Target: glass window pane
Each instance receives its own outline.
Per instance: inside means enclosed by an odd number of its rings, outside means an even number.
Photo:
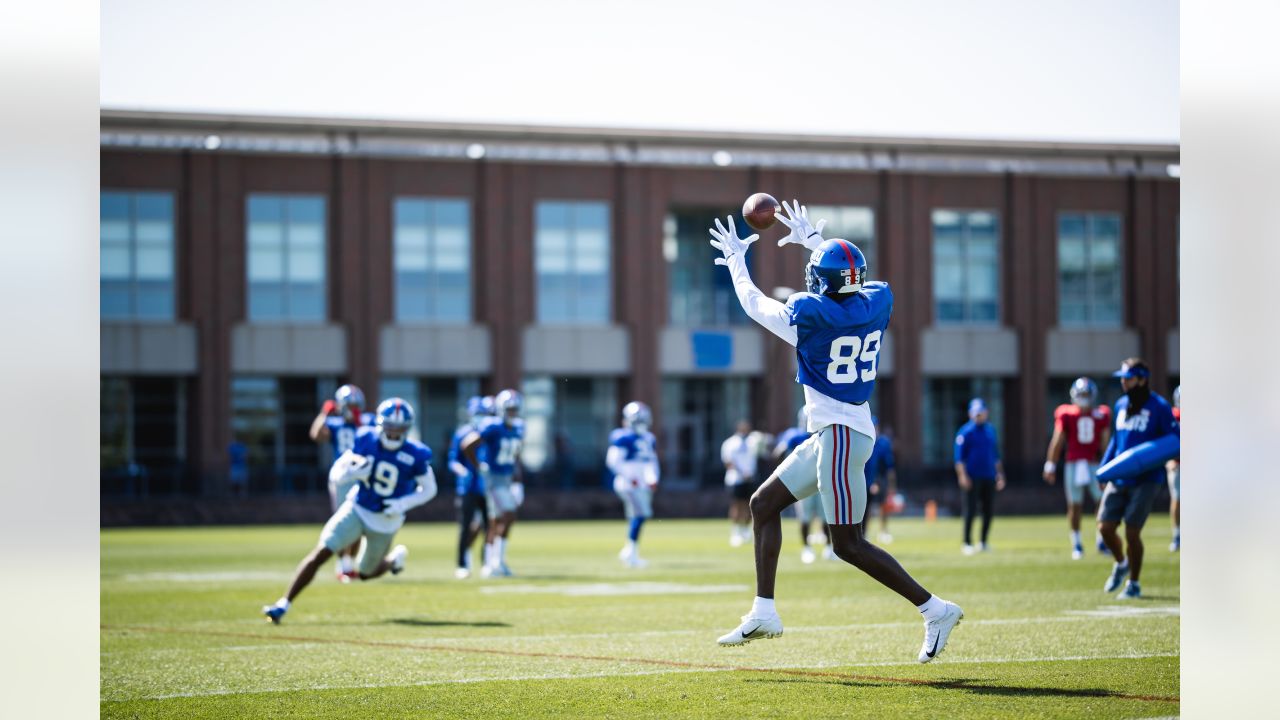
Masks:
[[[136,258],[136,278],[154,280],[160,279],[167,280],[173,277],[173,259],[171,250],[167,246],[158,248],[152,247],[139,247]]]
[[[963,266],[958,260],[938,259],[935,262],[935,276],[934,280],[935,298],[944,299],[962,298],[964,291],[964,283]]]
[[[295,283],[289,285],[288,302],[289,317],[294,320],[324,321],[325,310],[323,285],[316,283]]]
[[[281,224],[284,222],[284,205],[282,197],[262,194],[253,194],[248,197],[247,204],[247,214],[250,221]]]
[[[132,277],[131,266],[132,262],[130,249],[128,245],[122,247],[112,246],[102,248],[100,252],[100,275],[102,279],[126,280]]]
[[[257,248],[250,246],[247,262],[248,272],[248,280],[252,283],[258,281],[282,281],[284,277],[284,253],[278,249],[265,249]]]
[[[1120,233],[1121,225],[1119,216],[1114,214],[1101,214],[1092,216],[1092,234],[1095,238],[1105,240],[1110,240],[1117,244],[1120,242]]]
[[[1094,319],[1094,324],[1105,326],[1119,326],[1121,323],[1120,305],[1118,301],[1104,301],[1095,303],[1093,310]]]
[[[936,315],[938,323],[952,323],[964,321],[964,304],[962,301],[938,300],[936,304]]]
[[[1090,246],[1090,260],[1095,270],[1110,270],[1118,267],[1119,258],[1117,245],[1114,238],[1105,238],[1093,237]]]
[[[288,241],[291,248],[296,249],[322,249],[324,241],[324,230],[323,225],[310,222],[291,222],[288,229]]]
[[[422,321],[428,318],[428,305],[427,292],[423,289],[417,289],[398,285],[396,296],[396,316],[399,321]]]
[[[173,318],[173,291],[171,282],[139,282],[137,294],[137,317],[145,319],[158,320]]]
[[[1086,253],[1083,238],[1065,237],[1059,240],[1058,255],[1059,273],[1080,272],[1086,268]]]
[[[1087,323],[1086,311],[1084,303],[1078,302],[1060,302],[1060,322],[1064,325],[1081,325]]]
[[[324,198],[317,196],[288,196],[288,219],[291,225],[306,225],[324,227],[325,203]]]
[[[469,227],[469,202],[465,200],[436,200],[435,205],[435,224],[440,227],[453,227],[460,228],[465,232]]]
[[[394,262],[394,269],[398,272],[415,272],[424,273],[429,270],[428,254],[425,247],[412,249],[403,247],[396,247]]]
[[[394,243],[397,256],[404,253],[425,255],[428,247],[428,231],[426,225],[397,225],[394,237]]]
[[[284,225],[277,221],[262,220],[251,216],[248,228],[248,246],[251,252],[254,248],[279,248],[284,246]]]
[[[305,250],[293,248],[288,255],[288,274],[290,282],[322,282],[324,277],[324,254],[318,250]]]
[[[565,203],[541,201],[537,203],[535,212],[536,220],[536,225],[539,230],[555,228],[567,229],[570,225],[569,218],[569,206]]]
[[[130,317],[132,310],[131,292],[128,284],[103,280],[100,284],[100,316],[104,318],[117,319],[122,319]]]
[[[992,263],[970,262],[967,287],[969,299],[974,300],[996,300],[998,296],[998,278],[996,266]]]
[[[394,223],[398,229],[404,226],[425,226],[428,222],[428,209],[426,200],[410,198],[395,198],[393,206]]]
[[[284,292],[282,283],[274,282],[249,282],[249,300],[248,311],[250,320],[279,320],[284,318]]]
[[[1079,214],[1063,214],[1059,216],[1058,227],[1058,234],[1060,243],[1065,240],[1070,240],[1078,243],[1083,241],[1086,233],[1086,221],[1084,216]]]
[[[562,226],[539,226],[536,245],[536,270],[540,273],[563,273],[570,271],[569,250],[569,232]]]
[[[589,273],[603,275],[608,272],[609,250],[607,236],[603,228],[579,228],[575,234],[573,259],[578,273]]]
[[[435,234],[435,245],[434,264],[437,271],[465,272],[468,268],[468,256],[469,252],[466,226],[456,225],[445,226],[437,226]]]

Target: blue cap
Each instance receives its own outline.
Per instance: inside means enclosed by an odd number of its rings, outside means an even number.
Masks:
[[[969,402],[968,414],[971,418],[982,412],[987,411],[987,406],[982,398],[974,398]]]
[[[1150,374],[1149,370],[1144,363],[1139,362],[1131,364],[1126,361],[1117,372],[1111,375],[1116,378],[1149,378]]]

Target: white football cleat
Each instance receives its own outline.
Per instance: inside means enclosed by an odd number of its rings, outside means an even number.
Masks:
[[[393,574],[398,574],[404,570],[406,560],[408,552],[407,547],[402,544],[394,547],[390,554],[387,556],[390,564],[389,570]]]
[[[964,616],[962,609],[957,605],[948,601],[944,601],[946,608],[944,613],[938,618],[932,621],[925,620],[925,637],[918,657],[919,663],[927,663],[939,656],[945,647],[951,632]]]
[[[971,556],[976,554],[977,550],[974,545],[968,544],[964,544],[962,547],[962,554],[966,556]]]
[[[480,574],[482,578],[489,578],[493,577],[498,574],[495,567],[491,565],[484,565],[481,569]]]
[[[771,639],[783,635],[783,626],[779,616],[775,614],[770,617],[754,617],[749,614],[742,617],[742,622],[738,628],[719,638],[717,642],[721,646],[735,646],[742,645],[757,639]]]
[[[1072,560],[1078,560],[1082,559],[1084,555],[1083,551],[1079,546],[1073,549],[1071,556]]]
[[[627,567],[635,569],[640,569],[648,567],[649,563],[648,561],[642,558],[637,554],[633,554],[625,563]]]
[[[741,534],[736,531],[733,531],[730,536],[729,543],[731,547],[741,547],[744,543],[744,539]]]
[[[469,578],[471,573],[469,569],[465,567],[460,567],[455,569],[454,576],[455,578],[460,580]]]
[[[816,556],[813,550],[808,547],[803,547],[801,554],[801,560],[803,564],[812,564],[816,560]]]
[[[883,545],[892,544],[893,538],[891,534],[887,532],[881,532],[878,536],[879,542]]]
[[[840,559],[836,554],[833,547],[831,545],[827,545],[823,552],[823,559],[830,561],[835,561]]]

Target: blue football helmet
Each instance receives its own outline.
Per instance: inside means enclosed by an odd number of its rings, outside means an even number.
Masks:
[[[1097,386],[1089,377],[1080,377],[1075,380],[1070,389],[1070,396],[1073,403],[1078,406],[1085,407],[1090,407],[1096,402],[1097,394]]]
[[[812,253],[806,268],[806,288],[811,293],[818,294],[837,293],[841,294],[858,292],[866,279],[868,269],[865,256],[853,243],[842,239],[830,239],[822,242]]]
[[[356,386],[349,383],[338,388],[334,396],[337,410],[345,416],[350,415],[352,419],[357,419],[361,410],[365,405],[365,398],[362,391]]]
[[[646,428],[651,425],[652,419],[652,415],[648,406],[644,403],[636,401],[632,401],[625,405],[622,411],[623,426],[638,430]]]
[[[411,405],[401,398],[395,397],[385,400],[379,404],[375,414],[380,443],[388,450],[398,450],[403,444],[414,421],[414,411]]]
[[[490,416],[494,414],[494,399],[490,396],[474,396],[468,399],[467,406],[467,411],[472,420],[485,416]]]
[[[517,390],[507,389],[498,393],[494,401],[496,413],[505,420],[513,419],[520,414],[522,407],[522,395]]]

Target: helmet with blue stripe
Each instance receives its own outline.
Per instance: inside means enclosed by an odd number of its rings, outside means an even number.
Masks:
[[[652,415],[648,406],[644,403],[636,401],[632,401],[625,405],[622,412],[622,417],[624,426],[634,429],[640,429],[647,428],[652,423]]]
[[[414,411],[411,405],[401,398],[395,397],[385,400],[379,404],[375,414],[380,443],[388,450],[397,450],[403,445],[408,433],[414,422]]]
[[[360,388],[351,384],[345,384],[338,388],[334,397],[337,410],[344,415],[349,415],[358,418],[360,411],[365,405],[365,397]]]
[[[494,399],[490,396],[474,396],[468,399],[467,406],[467,412],[472,420],[484,416],[490,416],[494,414]]]
[[[512,389],[506,389],[498,393],[494,401],[496,413],[505,420],[518,416],[522,408],[522,396],[520,392]]]
[[[812,253],[806,268],[806,287],[809,292],[820,295],[854,293],[860,291],[866,278],[868,269],[865,255],[852,243],[843,239],[829,239],[822,242]]]
[[[1076,405],[1083,407],[1091,407],[1096,401],[1098,392],[1096,384],[1089,377],[1079,377],[1073,383],[1070,389],[1070,395],[1072,402]]]

